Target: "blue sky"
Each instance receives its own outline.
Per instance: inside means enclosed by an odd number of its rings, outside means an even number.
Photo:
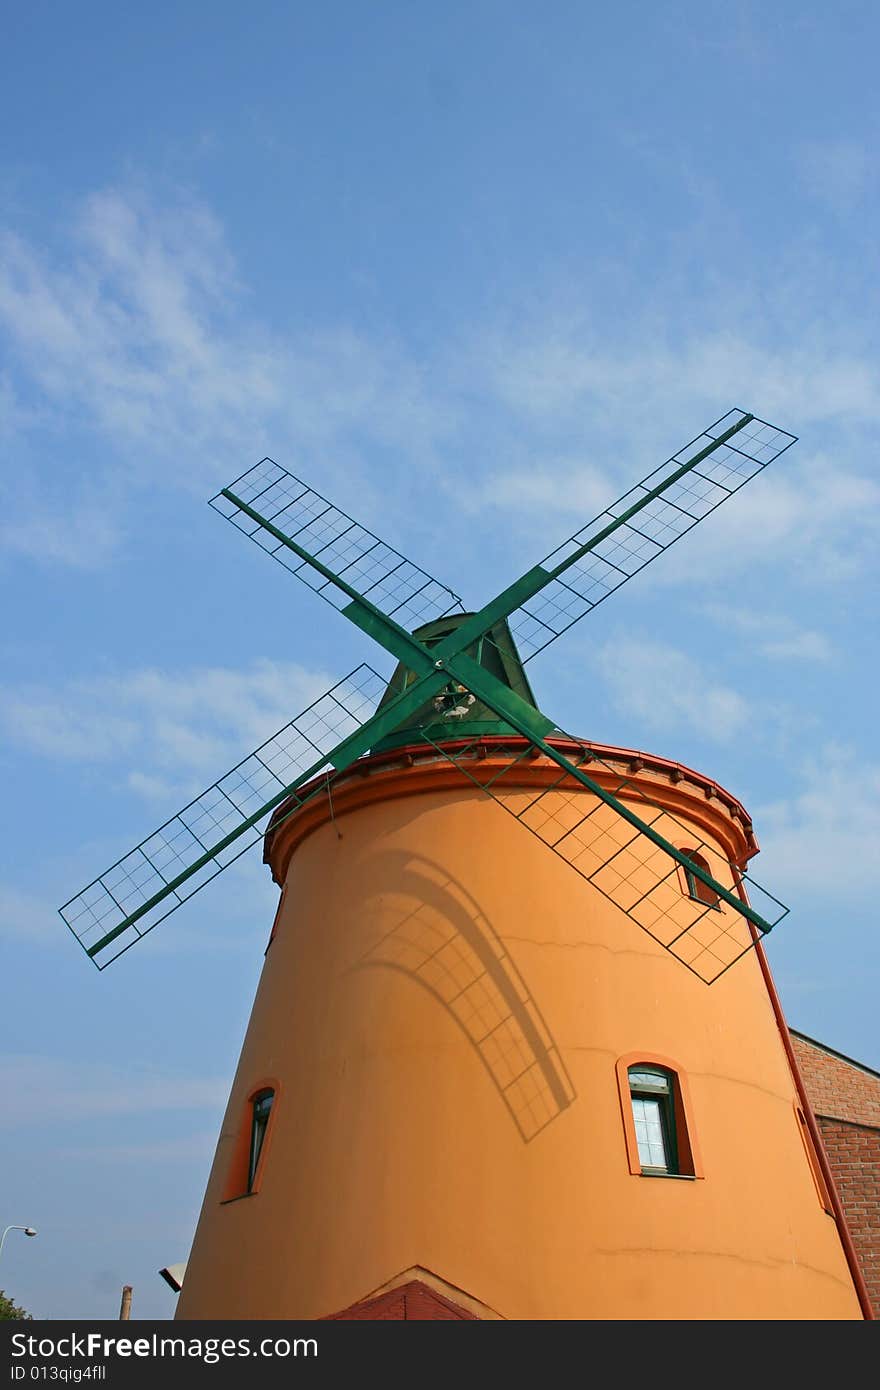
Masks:
[[[790,1024],[877,1067],[879,761],[874,738],[880,480],[877,457],[878,11],[871,3],[505,3],[198,3],[7,7],[0,149],[0,439],[2,443],[0,714],[5,813],[0,881],[4,1201],[0,1222],[37,1225],[38,1240],[7,1239],[0,1282],[39,1317],[115,1317],[123,1282],[134,1285],[133,1316],[172,1316],[174,1301],[155,1271],[186,1258],[276,899],[256,851],[101,975],[85,958],[55,913],[60,904],[360,660],[376,660],[369,643],[216,516],[205,499],[266,453],[305,478],[477,606],[727,409],[741,405],[801,437],[785,457],[528,668],[542,708],[581,736],[671,756],[716,778],[750,808],[762,849],[753,874],[792,908],[767,945]]]

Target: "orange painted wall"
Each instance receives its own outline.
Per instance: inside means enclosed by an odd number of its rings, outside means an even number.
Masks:
[[[508,1319],[836,1319],[862,1316],[834,1220],[822,1208],[795,1114],[796,1090],[758,963],[751,952],[708,988],[498,806],[437,763],[356,773],[334,793],[335,825],[325,811],[297,813],[273,838],[272,863],[286,890],[235,1079],[178,1308],[179,1318],[319,1318],[347,1308],[415,1265],[434,1273]],[[703,1179],[646,1178],[629,1170],[615,1069],[619,1057],[640,1052],[674,1059],[685,1072]],[[249,1095],[267,1075],[282,1083],[258,1194],[223,1202]],[[655,794],[688,805],[724,859],[748,854],[743,824],[702,787],[645,771]],[[531,778],[550,775],[533,764]]]

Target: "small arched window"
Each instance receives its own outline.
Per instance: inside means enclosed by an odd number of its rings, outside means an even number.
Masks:
[[[225,1185],[220,1202],[228,1202],[257,1194],[262,1184],[268,1151],[276,1118],[279,1083],[275,1078],[265,1077],[252,1087],[241,1104],[238,1121],[234,1136],[230,1135],[231,1147]]]
[[[251,1104],[251,1124],[247,1184],[247,1193],[251,1193],[253,1189],[275,1093],[273,1089],[264,1089],[253,1096]]]
[[[687,1076],[674,1060],[652,1053],[631,1053],[617,1060],[616,1071],[629,1172],[636,1176],[700,1179],[704,1176],[691,1116],[692,1111]]]
[[[675,1174],[679,1172],[674,1099],[674,1079],[672,1074],[662,1068],[636,1065],[627,1069],[638,1154],[643,1173]]]
[[[684,867],[683,872],[688,896],[697,901],[720,910],[720,901],[717,893],[696,874],[691,871],[688,867]],[[697,866],[706,873],[711,875],[712,871],[708,862],[702,855],[692,848],[685,848],[681,851],[691,863]]]

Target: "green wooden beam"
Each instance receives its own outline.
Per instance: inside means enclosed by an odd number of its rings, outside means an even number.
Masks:
[[[315,778],[330,764],[340,771],[381,739],[433,694],[439,692],[449,681],[448,673],[437,671],[423,678],[387,705],[380,713],[373,716],[353,735],[342,743],[328,756],[320,759],[285,788],[271,798],[178,875],[86,951],[93,958],[109,944],[228,847],[279,805],[296,793],[297,789]]]
[[[749,905],[721,884],[634,812],[623,802],[603,787],[546,740],[538,730],[534,718],[526,719],[515,703],[508,698],[512,693],[495,678],[462,653],[446,663],[447,669],[475,695],[584,787],[613,809],[626,821],[660,848],[689,873],[694,875],[721,899],[765,933],[773,927]],[[545,725],[545,733],[557,727],[540,715]]]

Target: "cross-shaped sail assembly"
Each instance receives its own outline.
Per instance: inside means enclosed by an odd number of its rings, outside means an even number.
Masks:
[[[263,835],[267,816],[285,817],[328,788],[355,760],[405,729],[426,748],[435,748],[700,978],[710,984],[787,912],[767,894],[758,909],[744,895],[745,875],[687,829],[688,851],[681,850],[681,828],[636,780],[603,763],[589,745],[564,734],[536,708],[527,679],[511,680],[510,632],[524,662],[537,655],[701,521],[795,442],[795,437],[738,409],[722,417],[480,610],[466,615],[458,596],[271,460],[265,459],[212,499],[212,506],[397,658],[403,676],[391,686],[367,665],[356,669],[65,905],[60,913],[99,969],[126,950]],[[525,755],[554,764],[559,772],[538,794],[523,794],[516,773]],[[479,758],[470,756],[465,726],[478,710],[501,739],[490,758],[481,736]],[[683,873],[698,891],[683,895],[678,885]],[[750,900],[761,890],[749,879]]]

